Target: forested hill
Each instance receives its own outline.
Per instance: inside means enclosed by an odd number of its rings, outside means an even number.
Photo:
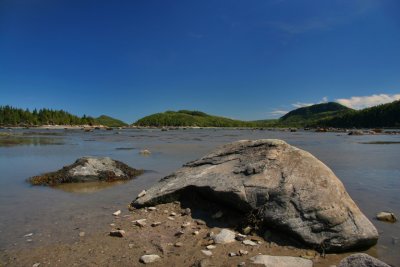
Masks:
[[[357,110],[352,110],[343,114],[330,118],[319,121],[318,124],[321,126],[325,126],[347,128],[353,127],[360,128],[390,127],[400,127],[400,100],[385,104],[384,104],[356,111]]]
[[[97,125],[99,124],[111,127],[115,127],[127,125],[121,121],[112,118],[104,115],[97,118],[90,117],[85,115],[81,117],[74,115],[62,110],[43,109],[30,111],[29,109],[25,109],[16,108],[9,106],[0,106],[0,125],[7,126],[28,126],[51,125]]]
[[[331,118],[353,110],[336,102],[329,102],[327,103],[322,103],[296,109],[289,112],[279,119],[279,124],[284,125],[295,126],[299,126],[312,125],[316,123],[321,120]]]
[[[158,113],[147,116],[141,119],[134,123],[137,126],[151,126],[155,127],[166,126],[186,126],[209,127],[254,127],[258,125],[253,122],[248,122],[226,118],[224,117],[210,115],[203,112],[197,111],[181,110],[179,111],[167,111],[162,113]]]

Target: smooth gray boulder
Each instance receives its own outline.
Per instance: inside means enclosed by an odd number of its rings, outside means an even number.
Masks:
[[[276,266],[283,267],[313,267],[313,262],[310,260],[298,257],[286,256],[278,256],[262,255],[258,255],[251,258],[249,259],[251,260],[253,264],[262,265],[266,267],[278,267]]]
[[[138,170],[130,167],[122,162],[114,160],[108,157],[83,157],[78,159],[72,164],[64,167],[58,171],[46,173],[38,176],[31,177],[28,181],[34,185],[55,185],[65,183],[83,182],[102,181],[106,181],[108,182],[120,180],[128,180],[143,173],[143,170]]]
[[[173,201],[179,199],[182,192],[195,191],[213,201],[219,202],[246,213],[257,210],[267,224],[287,233],[310,246],[328,251],[338,251],[374,245],[377,241],[378,235],[376,228],[363,214],[347,193],[342,183],[328,167],[308,152],[302,150],[292,146],[281,140],[269,139],[251,141],[247,140],[239,141],[223,146],[200,159],[187,163],[180,169],[161,180],[147,191],[146,195],[140,197],[132,202],[132,206],[137,207],[149,206]]]
[[[345,258],[339,263],[338,267],[390,267],[389,265],[367,254],[363,253],[356,253]]]

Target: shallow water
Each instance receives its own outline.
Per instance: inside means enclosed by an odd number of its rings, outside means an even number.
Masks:
[[[18,135],[29,140],[37,140],[45,136],[47,142],[21,142],[12,145],[0,146],[0,192],[0,249],[32,247],[50,243],[61,243],[70,242],[79,232],[94,233],[108,229],[108,225],[112,220],[112,213],[127,206],[139,192],[178,168],[185,162],[199,158],[219,145],[242,139],[277,138],[310,152],[329,166],[343,182],[350,195],[380,232],[379,243],[367,252],[395,266],[400,266],[400,223],[390,224],[377,221],[373,217],[379,211],[388,210],[400,215],[400,149],[394,142],[400,142],[400,135],[350,136],[334,133],[291,132],[249,130],[197,129],[168,131],[152,130],[129,130],[84,132],[79,130],[30,130],[12,130]],[[58,188],[40,187],[31,187],[25,180],[32,176],[55,170],[72,163],[78,158],[86,155],[97,156],[108,156],[124,162],[133,167],[148,170],[145,174],[131,181],[114,185],[99,183],[87,185],[64,185]],[[145,157],[139,154],[140,149],[148,149],[153,153]],[[23,236],[30,233],[34,234],[29,237]]]

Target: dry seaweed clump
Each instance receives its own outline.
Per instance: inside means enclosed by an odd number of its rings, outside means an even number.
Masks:
[[[125,180],[129,180],[143,173],[143,170],[134,169],[122,162],[106,157],[83,157],[78,159],[72,164],[64,167],[57,171],[47,173],[29,178],[27,181],[33,185],[46,185],[51,186],[66,183],[74,183],[87,182],[102,181],[109,182]]]

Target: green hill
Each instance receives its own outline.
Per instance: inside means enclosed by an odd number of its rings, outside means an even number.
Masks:
[[[168,126],[186,126],[209,127],[247,127],[258,126],[253,122],[248,122],[226,118],[224,117],[210,115],[203,112],[197,111],[181,110],[176,112],[174,111],[167,111],[162,113],[158,113],[147,116],[141,119],[134,123],[137,126],[151,126],[155,127]]]
[[[95,120],[97,124],[99,124],[110,127],[121,127],[129,125],[120,120],[110,117],[106,115],[102,115],[95,119]]]
[[[393,102],[372,107],[361,110],[352,110],[343,114],[341,114],[331,118],[327,118],[319,121],[317,125],[324,126],[347,128],[355,127],[358,128],[398,127],[400,127],[400,100]]]
[[[303,107],[291,111],[280,118],[278,124],[281,126],[297,126],[297,127],[313,125],[319,121],[335,117],[347,113],[353,110],[338,103],[332,102],[327,102],[329,103],[324,103],[312,105],[311,106]]]

